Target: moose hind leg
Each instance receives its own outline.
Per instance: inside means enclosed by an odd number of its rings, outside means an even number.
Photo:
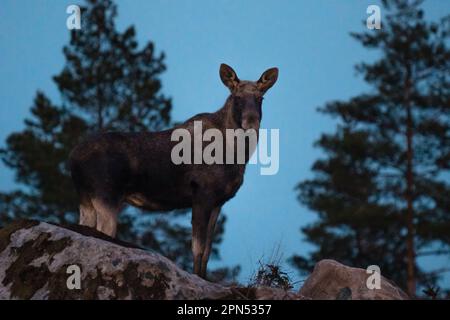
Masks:
[[[96,226],[97,220],[97,213],[90,200],[91,199],[87,199],[82,202],[79,207],[80,215],[79,220],[79,224],[93,228],[97,227]]]
[[[97,198],[92,201],[94,207],[97,212],[96,229],[101,232],[109,236],[114,238],[116,236],[118,215],[121,211],[121,207],[119,204],[115,204],[106,200]]]

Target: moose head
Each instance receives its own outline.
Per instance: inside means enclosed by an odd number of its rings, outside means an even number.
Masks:
[[[229,66],[225,64],[221,64],[220,69],[220,76],[222,81],[229,89],[231,93],[233,119],[243,130],[252,129],[258,130],[262,116],[262,105],[263,97],[267,90],[273,86],[277,80],[278,76],[278,68],[271,68],[265,71],[257,81],[250,81],[240,80],[234,70]]]

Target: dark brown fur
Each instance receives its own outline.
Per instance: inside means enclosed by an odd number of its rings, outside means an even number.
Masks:
[[[156,132],[125,133],[113,132],[93,135],[74,148],[70,156],[70,166],[73,180],[80,197],[80,224],[87,225],[115,237],[117,217],[125,203],[150,211],[166,211],[175,209],[192,208],[194,272],[205,278],[215,225],[221,206],[236,194],[243,181],[245,164],[187,164],[175,165],[171,159],[171,151],[178,141],[171,141],[172,131],[178,128],[184,128],[192,131],[193,121],[202,121],[203,130],[210,128],[219,129],[225,138],[225,129],[258,129],[262,114],[261,110],[262,96],[275,83],[278,73],[276,68],[268,69],[257,82],[240,81],[234,71],[229,66],[222,64],[220,70],[221,79],[231,92],[224,106],[215,113],[206,113],[197,115],[171,130]]]

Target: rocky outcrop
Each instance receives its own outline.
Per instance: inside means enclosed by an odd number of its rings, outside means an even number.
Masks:
[[[270,299],[300,299],[299,294],[278,289],[266,288],[249,288],[227,287],[206,281],[179,268],[171,261],[155,252],[141,249],[127,243],[118,241],[87,227],[73,225],[64,227],[42,222],[27,220],[20,220],[0,230],[0,299]],[[78,270],[80,275],[79,290],[76,286],[75,276]]]
[[[323,260],[316,264],[312,274],[308,277],[299,293],[313,299],[368,300],[404,300],[409,298],[405,293],[389,280],[381,276],[381,279],[379,288],[369,288],[367,281],[372,274],[363,269],[349,267],[332,260]]]
[[[76,231],[46,223],[33,221],[20,221],[0,230],[0,299],[216,299],[232,294],[230,289],[211,283],[181,270],[163,256],[118,242],[91,229],[78,226]],[[79,288],[69,288],[67,283],[71,274],[69,266],[79,266],[81,279]]]
[[[382,291],[370,292],[364,289],[366,275],[365,270],[346,267],[335,262],[327,260],[320,262],[299,293],[280,289],[264,287],[229,287],[209,282],[182,270],[169,260],[159,254],[111,238],[90,228],[76,225],[62,226],[31,220],[20,220],[0,230],[0,299],[232,299],[287,299],[292,300],[315,299],[334,299],[343,296],[353,299],[397,299],[406,298],[402,291],[383,278]]]

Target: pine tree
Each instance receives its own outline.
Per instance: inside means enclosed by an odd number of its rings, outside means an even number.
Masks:
[[[160,92],[161,84],[158,76],[165,70],[163,53],[156,55],[153,42],[149,42],[142,49],[138,49],[134,27],[130,26],[123,33],[117,32],[114,20],[117,14],[116,6],[109,1],[100,1],[88,0],[89,7],[82,11],[82,30],[72,30],[70,44],[64,47],[63,51],[67,62],[62,72],[54,79],[68,107],[78,108],[89,121],[92,130],[124,130],[128,131],[149,130],[159,130],[167,126],[170,119],[171,101]]]
[[[293,256],[292,263],[302,271],[310,271],[314,263],[323,258],[332,258],[347,264],[360,267],[374,264],[380,266],[383,275],[392,279],[407,290],[410,295],[416,295],[416,283],[424,285],[437,282],[439,274],[435,272],[427,272],[418,266],[417,258],[423,255],[450,254],[450,187],[449,180],[450,158],[450,52],[449,48],[450,16],[444,18],[438,23],[426,22],[420,1],[404,0],[385,0],[382,28],[351,35],[366,48],[379,50],[379,59],[372,63],[361,63],[355,68],[372,88],[370,92],[359,95],[347,101],[333,101],[318,110],[339,120],[334,134],[323,134],[315,144],[325,152],[325,157],[316,161],[313,166],[314,178],[301,182],[297,188],[300,202],[318,214],[318,221],[301,229],[308,240],[318,247],[309,257]]]
[[[114,22],[117,14],[116,5],[110,0],[88,0],[82,11],[82,29],[71,31],[69,44],[63,48],[66,63],[61,73],[53,78],[63,99],[61,105],[54,104],[41,92],[37,93],[31,111],[31,116],[25,120],[25,129],[7,136],[6,147],[0,151],[1,160],[15,172],[15,177],[20,189],[7,193],[0,193],[0,226],[19,218],[32,218],[60,223],[76,223],[78,218],[78,200],[67,167],[68,156],[73,147],[88,134],[100,131],[156,131],[167,127],[170,123],[171,100],[162,94],[160,76],[166,69],[163,53],[157,54],[152,41],[140,49],[136,40],[134,27],[130,26],[123,33],[117,30]],[[120,216],[118,237],[157,251],[170,258],[185,269],[191,269],[190,228],[186,210],[158,215],[127,210]],[[219,257],[218,246],[224,231],[225,217],[219,220],[212,256],[213,260]],[[218,270],[222,276],[236,276],[239,268]],[[216,280],[222,279],[216,275]]]

